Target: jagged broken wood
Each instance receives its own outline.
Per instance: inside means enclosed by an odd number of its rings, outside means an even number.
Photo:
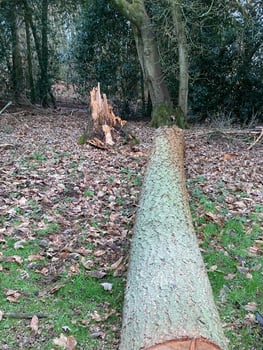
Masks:
[[[101,148],[105,148],[106,145],[112,146],[115,144],[114,137],[114,133],[119,133],[127,122],[114,114],[112,105],[108,102],[106,94],[101,94],[100,89],[100,85],[98,82],[98,86],[90,91],[90,95],[91,123],[89,123],[89,127],[92,131],[89,130],[89,135],[92,134],[93,138],[89,138],[88,143],[96,147]]]
[[[123,315],[120,350],[184,350],[227,350],[227,344],[213,297],[211,288],[193,227],[188,201],[188,197],[185,184],[184,165],[184,150],[183,131],[175,127],[171,128],[165,127],[157,130],[152,152],[146,172],[135,224],[128,275]]]

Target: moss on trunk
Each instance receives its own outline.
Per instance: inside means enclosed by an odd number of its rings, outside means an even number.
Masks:
[[[170,126],[175,125],[181,128],[181,129],[185,129],[188,128],[187,122],[186,122],[184,114],[181,109],[180,107],[173,108],[167,104],[166,103],[162,103],[153,109],[152,115],[151,126],[157,128],[165,125]]]

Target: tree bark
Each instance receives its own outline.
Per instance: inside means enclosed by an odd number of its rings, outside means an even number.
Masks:
[[[152,104],[154,108],[162,103],[170,104],[171,102],[170,96],[163,76],[157,44],[149,16],[148,15],[143,0],[133,0],[131,4],[126,0],[109,0],[110,3],[123,15],[131,22],[133,28],[138,56],[145,81],[149,89]]]
[[[183,151],[184,153],[183,131],[177,127],[169,128],[165,127],[158,129],[151,156],[148,165],[143,186],[134,232],[125,298],[120,350],[135,350],[144,349],[160,350],[179,349],[197,350],[227,349],[227,342],[223,333],[219,317],[213,298],[211,288],[193,228],[185,183]]]
[[[178,105],[182,111],[184,116],[188,115],[187,114],[188,106],[188,82],[189,78],[188,61],[188,54],[186,32],[185,25],[183,20],[182,15],[181,3],[173,0],[169,0],[174,24],[177,38],[178,49],[179,65],[179,86],[178,101]]]
[[[33,11],[29,4],[27,0],[23,0],[23,4],[28,23],[31,29],[33,37],[38,60],[40,72],[40,78],[38,84],[39,92],[42,106],[47,108],[49,104],[47,100],[51,99],[51,103],[55,108],[55,99],[51,91],[51,86],[50,82],[48,78],[48,60],[49,56],[48,47],[48,12],[49,0],[41,0],[41,37],[38,35],[36,26],[35,26],[32,15]]]
[[[41,49],[40,40],[37,34],[37,30],[35,25],[34,24],[32,16],[32,10],[27,1],[28,0],[23,0],[23,3],[26,15],[28,19],[32,33],[34,40],[35,47],[38,59],[40,70],[43,68],[41,68],[42,62],[42,56]]]
[[[40,90],[42,102],[42,106],[44,107],[48,107],[48,101],[50,90],[48,79],[48,25],[48,0],[42,0],[41,17],[41,59],[42,61],[40,66],[41,70],[40,83]]]
[[[8,8],[9,12],[10,28],[11,33],[12,55],[12,79],[14,95],[15,100],[18,104],[20,102],[24,89],[24,80],[22,64],[21,51],[19,39],[17,17],[17,3],[11,0]]]
[[[32,64],[32,52],[31,48],[30,31],[30,18],[28,11],[25,10],[24,17],[26,33],[27,54],[28,76],[29,83],[30,89],[30,98],[32,103],[34,104],[36,101],[35,89],[34,82]]]

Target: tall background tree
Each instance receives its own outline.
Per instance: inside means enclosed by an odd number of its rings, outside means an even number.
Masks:
[[[0,3],[0,73],[1,85],[0,98],[12,94],[15,101],[20,102],[27,99],[47,106],[51,83],[59,79],[76,84],[79,92],[87,95],[90,88],[100,81],[104,90],[112,98],[123,102],[118,103],[126,115],[131,115],[131,110],[140,115],[139,111],[146,110],[145,103],[149,95],[154,110],[161,105],[168,107],[168,116],[173,112],[169,109],[172,104],[193,120],[198,119],[229,117],[244,124],[262,117],[263,77],[263,47],[263,10],[259,0],[212,1],[198,0],[193,1],[183,0],[177,1],[167,0],[163,2],[155,0],[84,0],[75,1],[23,0],[5,0]]]
[[[125,17],[129,20],[132,26],[134,34],[137,50],[137,52],[146,85],[149,90],[153,107],[155,107],[162,103],[170,104],[170,95],[163,77],[162,68],[160,63],[159,54],[154,32],[152,28],[151,21],[146,9],[145,4],[143,0],[136,0],[131,2],[131,3],[125,0],[110,0],[109,2]]]
[[[26,103],[30,100],[33,103],[37,102],[46,107],[49,103],[51,95],[51,85],[54,80],[59,77],[58,63],[58,51],[57,46],[58,36],[65,38],[65,34],[60,29],[65,22],[68,11],[73,13],[77,5],[76,2],[65,2],[62,0],[54,2],[50,2],[47,0],[36,0],[38,1],[24,0],[21,1],[14,0],[10,1],[2,1],[0,4],[1,13],[0,18],[1,33],[0,40],[1,51],[0,60],[0,70],[3,81],[4,90],[0,91],[1,96],[11,95],[15,102],[22,103]]]
[[[4,74],[5,80],[5,84],[7,84],[7,78],[9,81],[9,89],[13,92],[14,99],[17,103],[21,100],[22,93],[24,89],[24,77],[22,55],[21,37],[21,33],[19,30],[20,24],[20,19],[19,12],[20,8],[15,0],[9,1],[3,1],[1,4],[1,26],[3,29],[1,36],[1,42],[3,50],[2,59],[2,66],[4,62],[5,70]]]

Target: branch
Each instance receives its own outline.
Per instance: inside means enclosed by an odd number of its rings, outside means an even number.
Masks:
[[[214,0],[212,0],[211,4],[208,10],[200,16],[200,18],[204,17],[210,13],[212,9],[214,4]]]
[[[10,100],[0,111],[0,116],[12,103]]]
[[[0,149],[9,149],[17,146],[14,146],[16,145],[6,143],[4,144],[0,144]]]
[[[130,3],[126,0],[108,0],[109,3],[119,12],[125,17],[133,24],[138,27],[140,26],[142,17],[141,18],[140,12],[142,12],[138,10],[144,10],[144,5],[143,0],[135,0],[131,3]]]
[[[47,318],[48,316],[48,315],[40,313],[31,313],[33,314],[25,313],[3,313],[2,317],[4,318],[8,318],[25,319],[32,319],[33,316],[37,316],[39,318]]]
[[[252,149],[252,147],[260,141],[263,137],[263,129],[262,127],[260,135],[258,137],[248,148],[248,150]]]

